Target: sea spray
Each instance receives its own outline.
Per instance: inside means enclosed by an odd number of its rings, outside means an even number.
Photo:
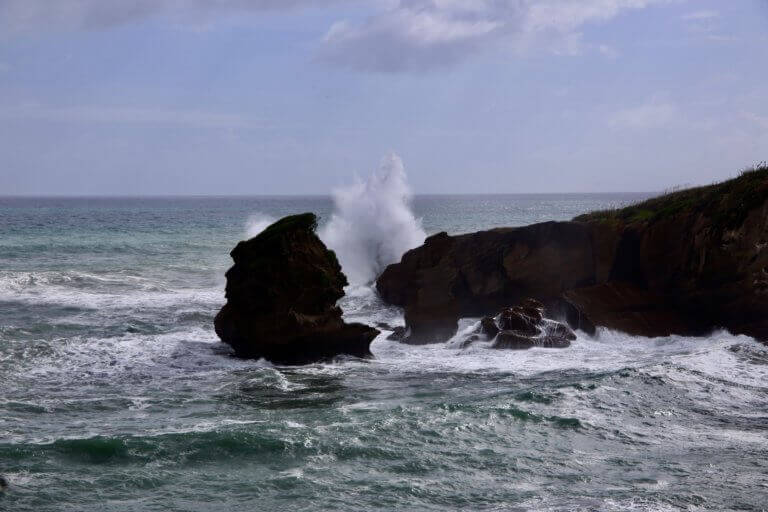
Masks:
[[[257,212],[249,217],[246,224],[246,234],[248,239],[255,237],[277,220],[277,219],[265,214]]]
[[[387,265],[399,261],[403,253],[422,244],[426,236],[419,219],[414,216],[409,203],[412,196],[401,158],[393,153],[384,158],[380,166],[365,183],[359,182],[333,191],[335,210],[329,221],[320,231],[320,237],[326,245],[336,252],[344,272],[352,284],[363,284],[372,282]]]
[[[598,339],[582,336],[567,350],[497,351],[480,341],[464,350],[442,344],[416,346],[379,339],[372,343],[372,360],[344,359],[289,369],[233,358],[212,330],[214,316],[224,302],[223,272],[232,264],[227,254],[244,233],[248,216],[257,211],[275,217],[315,210],[329,220],[332,204],[311,197],[255,198],[234,201],[229,198],[161,199],[0,199],[24,207],[0,207],[5,229],[0,247],[0,381],[0,471],[9,481],[9,491],[0,498],[0,510],[114,512],[135,509],[188,509],[201,502],[209,512],[226,512],[236,503],[247,509],[283,510],[289,506],[298,510],[458,510],[476,502],[486,509],[567,510],[762,510],[766,502],[768,379],[768,348],[746,337],[717,332],[701,338],[643,338],[602,330]],[[471,232],[497,225],[523,225],[541,220],[542,214],[558,220],[639,198],[634,195],[434,197],[419,210],[429,231]],[[403,325],[402,310],[382,304],[374,290],[362,286],[349,290],[339,303],[348,321]],[[104,215],[107,207],[121,215]]]

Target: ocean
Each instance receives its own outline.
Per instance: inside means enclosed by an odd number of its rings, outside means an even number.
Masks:
[[[722,331],[700,338],[641,338],[601,329],[594,339],[581,334],[568,350],[495,351],[478,344],[463,350],[453,343],[411,347],[379,337],[372,345],[373,360],[342,359],[303,367],[275,367],[264,361],[235,360],[213,332],[213,317],[224,302],[224,277],[234,245],[283,215],[313,210],[327,223],[335,207],[330,197],[188,198],[0,198],[0,472],[11,484],[0,498],[0,511],[361,511],[378,510],[565,511],[768,510],[768,346]],[[427,234],[464,232],[570,218],[587,211],[622,205],[646,196],[634,194],[415,196],[412,207]],[[403,323],[401,311],[381,303],[369,285],[351,285],[340,304],[350,321]],[[463,319],[462,328],[471,326],[476,319]]]

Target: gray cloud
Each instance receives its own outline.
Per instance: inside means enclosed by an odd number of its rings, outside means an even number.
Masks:
[[[0,0],[0,31],[9,34],[32,32],[47,28],[72,30],[104,28],[129,23],[156,16],[167,16],[180,21],[198,21],[215,14],[251,11],[284,10],[303,7],[321,7],[340,3],[345,0]]]
[[[392,7],[371,17],[361,25],[338,21],[326,34],[321,52],[323,58],[344,67],[387,72],[430,69],[454,63],[498,41],[502,41],[516,51],[524,52],[534,46],[544,46],[558,54],[579,54],[584,48],[579,30],[584,24],[609,20],[626,10],[643,8],[666,0],[500,0],[401,0]]]
[[[391,72],[424,70],[451,65],[496,43],[501,43],[513,53],[543,48],[557,54],[576,55],[591,47],[600,53],[605,46],[584,44],[580,30],[585,24],[609,20],[626,10],[639,9],[669,0],[356,0],[205,0],[0,0],[0,34],[11,35],[53,29],[74,30],[106,28],[160,16],[175,22],[205,23],[218,16],[241,12],[259,12],[305,8],[325,8],[343,3],[368,6],[373,14],[361,23],[340,21],[332,25],[323,38],[319,51],[322,60],[351,69]]]
[[[648,129],[655,129],[661,127],[668,126],[681,119],[681,114],[679,108],[674,103],[654,99],[640,105],[624,108],[613,113],[609,116],[608,125],[613,128]]]
[[[448,65],[476,51],[479,46],[497,37],[511,20],[509,15],[502,18],[495,12],[489,12],[483,2],[437,2],[417,0],[403,0],[397,7],[372,17],[360,26],[341,21],[333,25],[325,36],[322,56],[329,61],[347,67],[366,70],[389,71],[416,70]]]
[[[720,17],[719,12],[712,10],[700,10],[683,15],[682,18],[684,20],[707,20],[716,18]]]

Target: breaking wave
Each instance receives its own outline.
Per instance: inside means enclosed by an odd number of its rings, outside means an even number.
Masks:
[[[352,284],[371,283],[387,265],[399,261],[403,253],[422,244],[426,236],[420,220],[416,218],[410,206],[412,195],[401,159],[394,153],[387,156],[376,171],[364,183],[360,182],[335,190],[334,197],[335,210],[327,224],[321,228],[319,236],[331,249],[335,250],[345,273]]]

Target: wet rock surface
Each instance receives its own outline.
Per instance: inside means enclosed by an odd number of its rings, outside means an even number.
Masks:
[[[215,318],[215,330],[221,340],[233,347],[236,356],[246,358],[264,358],[276,364],[305,364],[328,359],[341,355],[371,357],[369,345],[380,331],[362,324],[347,324],[342,319],[342,310],[335,304],[344,294],[343,287],[348,283],[334,253],[326,248],[315,233],[317,218],[312,212],[282,218],[254,238],[239,243],[231,253],[235,265],[226,272],[226,292],[227,302]]]
[[[443,342],[455,334],[460,317],[481,317],[532,296],[543,303],[553,318],[566,322],[570,328],[594,334],[596,325],[642,336],[703,335],[720,328],[768,341],[768,167],[762,166],[727,182],[668,194],[623,209],[587,214],[569,222],[548,222],[516,228],[502,228],[455,236],[439,233],[428,238],[424,245],[406,253],[399,263],[388,266],[377,281],[377,291],[386,302],[403,307],[409,333],[406,342],[416,344]]]
[[[545,318],[545,308],[543,304],[533,299],[527,299],[519,305],[504,309],[494,317],[483,317],[475,333],[470,334],[461,344],[462,348],[470,345],[482,337],[491,341],[493,348],[520,350],[536,347],[555,348],[567,348],[576,337],[575,333],[567,326],[559,322]]]

